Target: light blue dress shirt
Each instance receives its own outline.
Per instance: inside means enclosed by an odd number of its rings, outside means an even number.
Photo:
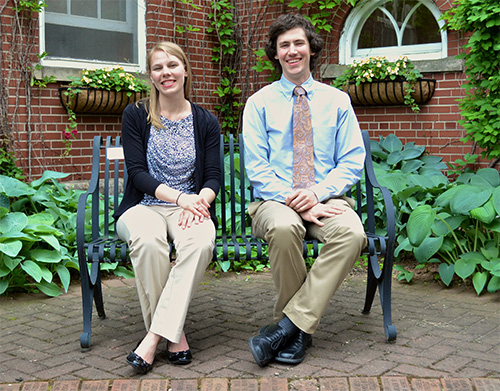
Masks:
[[[254,196],[261,199],[283,202],[292,191],[293,134],[292,127],[292,119],[294,99],[293,90],[295,85],[282,76],[280,80],[264,87],[248,99],[243,113],[243,139],[245,150],[245,164],[247,175],[254,189]],[[342,195],[360,179],[365,159],[365,151],[360,128],[349,98],[347,94],[333,87],[314,80],[312,76],[301,86],[306,90],[310,108],[313,132],[315,174],[316,184],[311,187],[320,202]]]

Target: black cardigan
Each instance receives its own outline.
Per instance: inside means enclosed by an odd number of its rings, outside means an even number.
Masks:
[[[145,193],[154,196],[157,188],[161,183],[149,174],[146,155],[151,125],[147,120],[147,113],[144,107],[144,103],[140,102],[138,106],[134,103],[128,105],[123,112],[122,121],[122,141],[128,177],[123,199],[114,214],[116,220],[129,208],[138,204],[143,198]],[[191,103],[192,108],[196,155],[195,170],[195,184],[196,192],[199,193],[201,189],[206,187],[212,189],[217,195],[220,185],[220,166],[219,159],[220,137],[220,129],[219,124],[215,116],[207,110],[195,104]],[[217,228],[218,224],[215,212],[215,202],[213,202],[209,210],[213,222]]]

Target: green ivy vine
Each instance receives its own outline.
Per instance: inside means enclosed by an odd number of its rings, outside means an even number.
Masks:
[[[241,113],[241,108],[244,104],[239,101],[238,97],[241,93],[241,89],[236,86],[237,71],[241,58],[241,41],[240,34],[235,21],[234,5],[232,5],[230,0],[213,0],[211,3],[212,12],[207,16],[212,23],[206,32],[214,34],[217,40],[218,44],[212,48],[212,56],[211,60],[219,65],[220,84],[214,92],[220,99],[220,103],[214,107],[219,113],[222,129],[227,133],[237,133],[239,128]]]
[[[465,68],[466,82],[464,86],[466,94],[459,104],[463,118],[459,122],[465,129],[467,134],[463,141],[472,141],[482,149],[482,157],[492,161],[491,166],[495,165],[500,159],[500,3],[496,0],[461,0],[453,2],[453,7],[444,13],[442,17],[446,22],[447,28],[469,34],[468,42],[464,46],[464,52],[457,57],[465,59]]]

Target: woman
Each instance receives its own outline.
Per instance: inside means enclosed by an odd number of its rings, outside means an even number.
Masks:
[[[127,106],[123,114],[122,125],[122,135],[125,160],[129,177],[122,202],[116,212],[118,236],[128,243],[132,262],[135,271],[138,294],[147,333],[145,337],[127,357],[127,362],[139,373],[147,373],[152,367],[158,345],[164,337],[168,343],[168,358],[171,363],[180,365],[191,363],[192,357],[183,329],[190,300],[201,280],[212,257],[215,241],[216,217],[213,203],[220,186],[219,149],[220,127],[214,115],[189,100],[191,81],[191,70],[187,57],[179,46],[169,42],[157,44],[148,54],[147,65],[151,83],[151,96],[146,100]],[[176,251],[176,263],[170,264],[168,241],[173,241]]]

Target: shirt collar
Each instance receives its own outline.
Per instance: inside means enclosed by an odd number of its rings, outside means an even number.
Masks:
[[[285,97],[288,101],[292,100],[293,96],[293,91],[296,85],[288,80],[283,74],[279,80],[281,91]],[[310,101],[314,93],[313,86],[314,79],[311,74],[308,79],[301,85],[307,93],[307,97]]]

